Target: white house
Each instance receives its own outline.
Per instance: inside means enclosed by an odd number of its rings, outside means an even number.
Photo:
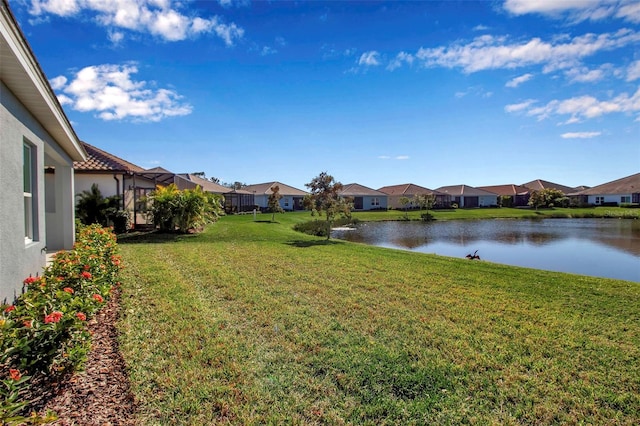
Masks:
[[[573,197],[578,196],[582,201],[592,205],[605,205],[636,204],[640,203],[640,173],[632,175],[609,182],[587,189],[571,195]]]
[[[270,182],[266,183],[245,186],[242,189],[254,195],[254,204],[263,210],[268,208],[268,201],[269,197],[273,192],[273,188],[278,185],[279,189],[279,193],[282,197],[280,200],[280,206],[286,211],[303,210],[303,199],[308,193],[304,191],[279,182]]]
[[[21,292],[23,280],[30,275],[40,274],[46,263],[46,252],[72,248],[75,239],[73,162],[86,160],[86,155],[74,130],[64,112],[8,5],[7,0],[0,0],[0,186],[3,190],[0,206],[0,302],[11,303]]]
[[[345,184],[339,194],[341,197],[353,199],[353,209],[356,211],[371,210],[387,210],[388,206],[388,196],[384,193],[356,183],[352,183],[348,184]]]

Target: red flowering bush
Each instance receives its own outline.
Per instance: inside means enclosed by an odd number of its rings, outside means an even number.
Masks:
[[[115,233],[96,224],[78,229],[75,245],[72,250],[57,253],[51,265],[46,268],[41,276],[26,278],[23,282],[23,293],[13,305],[3,306],[0,312],[0,424],[6,423],[28,409],[28,402],[20,399],[34,374],[42,374],[51,377],[59,376],[78,367],[86,358],[90,345],[90,336],[86,328],[86,321],[103,306],[118,278],[121,262],[117,249]]]

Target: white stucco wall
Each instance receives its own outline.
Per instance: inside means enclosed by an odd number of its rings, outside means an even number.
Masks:
[[[387,209],[387,206],[388,200],[386,195],[384,196],[381,195],[376,197],[372,196],[364,196],[363,199],[363,210],[368,210]],[[372,205],[372,201],[375,197],[378,199],[379,205]]]
[[[84,191],[90,191],[93,183],[98,184],[99,189],[103,197],[118,195],[117,183],[113,178],[113,174],[107,174],[103,175],[99,174],[89,174],[75,173],[75,192],[74,197],[77,203],[78,197],[76,196]]]
[[[21,293],[23,278],[41,273],[46,261],[45,244],[46,229],[45,224],[45,185],[44,172],[45,144],[54,142],[50,136],[0,80],[0,186],[3,190],[0,210],[0,301],[11,303]],[[34,230],[33,241],[26,245],[25,241],[23,175],[23,145],[26,140],[34,147],[37,174],[34,178],[35,182],[36,225]]]
[[[604,197],[604,203],[616,203],[620,204],[623,196],[629,197],[629,200],[633,199],[631,194],[602,194],[597,196],[595,195],[589,195],[587,202],[591,204],[596,204],[596,197]]]

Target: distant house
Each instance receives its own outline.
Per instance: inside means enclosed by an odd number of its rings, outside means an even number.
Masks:
[[[175,174],[165,169],[159,167],[151,169],[145,169],[130,162],[87,143],[81,142],[88,155],[86,160],[74,163],[75,174],[76,202],[84,191],[90,191],[93,184],[97,184],[103,197],[119,196],[120,202],[120,207],[130,213],[132,227],[150,224],[148,212],[150,206],[147,198],[151,192],[159,186],[165,186],[176,181]],[[197,185],[190,183],[186,183],[181,186],[192,188]]]
[[[502,197],[507,197],[510,199],[509,204],[513,207],[519,207],[528,206],[528,203],[532,190],[526,187],[512,184],[508,184],[504,185],[484,186],[476,187],[479,189],[494,193]]]
[[[176,174],[176,184],[179,189],[191,189],[194,187],[191,185],[196,185],[201,187],[203,191],[219,195],[223,195],[232,191],[232,189],[221,185],[209,180],[193,174]]]
[[[386,210],[388,207],[388,196],[384,193],[356,183],[350,183],[352,184],[343,185],[343,188],[339,195],[344,198],[348,197],[353,199],[354,211],[373,210]]]
[[[2,201],[0,205],[0,302],[11,304],[21,291],[23,280],[30,275],[37,276],[46,264],[46,252],[72,248],[75,239],[74,204],[74,180],[73,161],[85,160],[86,154],[78,138],[10,9],[6,0],[0,0],[0,185],[2,189]]]
[[[551,182],[543,180],[538,179],[533,181],[522,184],[521,186],[528,188],[532,191],[539,191],[545,189],[553,189],[561,191],[563,194],[567,195],[576,191],[576,189],[574,188]]]
[[[570,195],[572,199],[578,199],[580,204],[603,205],[635,204],[640,203],[640,173],[639,173],[599,185]]]
[[[280,205],[285,211],[304,210],[303,199],[308,193],[304,191],[276,181],[266,183],[250,185],[243,187],[242,189],[254,195],[255,204],[262,210],[268,209],[268,201],[269,197],[273,192],[273,188],[278,185],[279,188],[279,193],[282,197],[280,200]]]
[[[413,200],[416,195],[431,195],[435,197],[434,208],[449,208],[451,201],[450,195],[436,191],[417,185],[408,183],[410,184],[405,184],[386,186],[378,189],[378,191],[385,193],[388,198],[388,207],[394,209],[400,209],[404,207],[400,201],[401,197],[408,197],[411,201],[408,207],[411,208],[415,208],[419,206],[414,205]]]
[[[250,212],[259,207],[255,204],[254,193],[241,189],[231,189],[230,191],[224,194],[225,198],[225,203],[224,208],[226,213],[231,214],[237,213]]]
[[[456,185],[452,186],[445,186],[435,189],[438,191],[450,195],[452,203],[456,203],[461,208],[486,207],[497,206],[497,202],[498,194],[488,191],[466,185]]]

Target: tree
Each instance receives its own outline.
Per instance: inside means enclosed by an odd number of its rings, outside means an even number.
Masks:
[[[317,213],[321,215],[324,211],[326,218],[326,230],[327,240],[330,239],[330,231],[333,220],[337,214],[350,215],[350,205],[348,201],[340,197],[339,193],[342,190],[343,186],[340,182],[336,182],[334,178],[325,172],[322,172],[309,183],[304,185],[311,191],[304,199],[304,206],[314,214]]]
[[[401,205],[404,211],[404,219],[407,220],[408,220],[408,214],[407,209],[409,204],[411,203],[411,199],[405,196],[403,196],[399,198],[399,202]]]
[[[284,213],[284,209],[280,206],[280,200],[282,196],[279,192],[279,187],[280,186],[276,185],[271,188],[272,191],[268,198],[268,207],[272,214],[272,222],[276,221],[275,220],[275,213]]]
[[[436,198],[434,194],[418,194],[414,195],[415,203],[419,206],[420,210],[426,209],[426,213],[421,215],[423,220],[432,220],[433,216],[429,212],[430,209],[432,209],[436,202]]]
[[[529,200],[528,205],[534,207],[536,210],[540,207],[553,207],[554,205],[561,204],[566,197],[562,192],[556,189],[550,188],[539,190],[534,190],[531,194]]]
[[[82,223],[87,225],[96,223],[104,226],[108,226],[108,222],[118,209],[119,196],[103,197],[97,183],[93,183],[90,190],[85,190],[76,196],[79,197],[76,207],[76,216]]]

